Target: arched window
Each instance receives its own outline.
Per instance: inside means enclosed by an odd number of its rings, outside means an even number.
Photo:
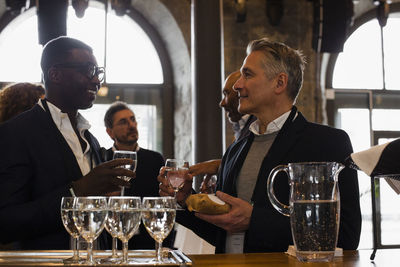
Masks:
[[[130,104],[137,117],[140,136],[139,145],[146,148],[163,151],[163,119],[170,114],[163,114],[162,108],[163,102],[161,95],[166,98],[165,88],[171,88],[171,81],[168,60],[156,33],[134,9],[130,10],[129,15],[117,16],[113,10],[108,10],[106,19],[105,5],[92,0],[83,18],[77,18],[72,7],[68,8],[67,25],[67,35],[81,40],[90,45],[93,49],[99,65],[106,67],[106,83],[99,92],[96,102],[91,109],[80,111],[92,124],[92,131],[99,140],[100,144],[107,148],[112,146],[112,141],[107,134],[104,127],[103,116],[110,103],[116,100],[124,101]],[[0,83],[29,81],[27,82],[41,82],[40,58],[42,49],[38,42],[38,31],[36,9],[34,6],[14,19],[0,32]]]
[[[387,24],[383,29],[383,35],[376,17],[376,11],[372,10],[356,21],[351,34],[345,43],[343,52],[337,55],[331,55],[328,67],[326,84],[329,92],[328,108],[328,116],[332,125],[344,129],[350,136],[354,151],[362,151],[374,145],[389,141],[400,136],[400,76],[398,72],[400,65],[400,41],[398,37],[400,30],[400,6],[393,3]],[[378,229],[378,248],[393,247],[400,247],[400,227],[398,223],[400,212],[398,208],[400,204],[400,198],[384,180],[376,180],[377,186],[375,190],[376,202],[378,209],[377,217]],[[363,217],[363,225],[361,239],[359,248],[372,248],[371,187],[370,178],[359,171],[360,198]]]

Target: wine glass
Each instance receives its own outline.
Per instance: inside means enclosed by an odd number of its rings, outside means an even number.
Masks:
[[[128,241],[134,234],[137,230],[140,224],[141,214],[141,201],[140,197],[126,197],[121,196],[117,197],[110,197],[108,204],[108,219],[112,221],[113,232],[114,230],[118,238],[122,241],[123,245],[123,257],[121,262],[118,263],[122,264],[126,264],[135,263],[135,261],[128,261]]]
[[[81,236],[86,240],[88,245],[87,250],[87,259],[85,264],[92,265],[96,264],[93,258],[93,242],[100,234],[104,228],[107,215],[107,201],[106,197],[92,196],[94,197],[76,197],[74,201],[74,205],[73,218],[78,230],[79,230]]]
[[[217,182],[217,175],[213,174],[215,175],[206,174],[205,176],[204,174],[202,185],[201,183],[200,189],[201,193],[214,194],[215,194],[216,190]]]
[[[184,186],[185,176],[188,172],[189,165],[187,161],[176,159],[167,159],[165,165],[165,175],[168,180],[170,186],[173,188],[174,192],[174,197],[176,200],[176,195],[179,190]]]
[[[73,219],[73,211],[74,197],[63,197],[61,201],[61,216],[62,222],[64,226],[67,231],[71,236],[73,239],[73,256],[62,261],[66,264],[73,264],[78,263],[80,262],[78,246],[79,236],[80,235],[79,231],[76,226]]]
[[[168,235],[173,228],[175,222],[176,210],[176,202],[174,198],[170,197],[144,197],[142,207],[142,220],[144,225],[146,229],[150,235],[155,241],[156,259],[152,260],[152,262],[157,263],[163,263],[162,254],[162,242]]]
[[[107,207],[107,216],[105,226],[106,231],[111,235],[112,239],[112,252],[111,256],[108,257],[100,260],[101,265],[102,264],[114,264],[121,262],[121,259],[118,254],[117,249],[117,244],[118,240],[117,233],[115,229],[115,222],[116,221],[112,220],[112,216],[111,211],[109,205]]]
[[[115,150],[113,155],[113,159],[124,158],[132,159],[134,163],[125,165],[122,167],[133,171],[137,170],[136,169],[137,161],[137,154],[135,151]],[[119,176],[119,178],[124,180],[126,181],[130,181],[131,177],[125,176]],[[124,195],[125,187],[121,187],[121,196],[123,196]]]

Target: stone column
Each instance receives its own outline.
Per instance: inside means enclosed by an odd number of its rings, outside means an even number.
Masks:
[[[221,99],[221,90],[223,67],[223,51],[222,15],[222,0],[192,0],[191,5],[191,50],[192,72],[192,120],[193,134],[192,141],[194,163],[222,157],[222,112],[218,105]]]

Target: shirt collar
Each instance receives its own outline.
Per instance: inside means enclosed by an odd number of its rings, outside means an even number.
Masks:
[[[67,113],[63,113],[59,108],[47,100],[46,100],[51,115],[54,122],[59,129],[61,128],[63,120],[68,119],[69,122],[69,118]],[[79,132],[82,132],[86,130],[89,130],[91,127],[90,123],[78,112],[77,115],[77,128]],[[44,107],[40,99],[38,103],[44,110]]]
[[[249,114],[244,114],[238,122],[240,129],[244,129],[243,128],[248,120],[250,116]]]
[[[253,134],[258,135],[263,135],[273,133],[279,131],[283,126],[285,122],[290,114],[291,110],[289,110],[268,124],[265,132],[261,134],[259,132],[259,121],[258,119],[252,123],[249,127],[249,129]]]

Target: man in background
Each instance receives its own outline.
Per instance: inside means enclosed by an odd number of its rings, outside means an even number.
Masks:
[[[219,104],[220,107],[223,108],[229,121],[232,125],[234,131],[235,141],[243,137],[249,133],[248,128],[251,123],[257,119],[252,115],[245,115],[241,114],[238,110],[239,102],[239,98],[238,93],[234,91],[233,86],[240,77],[240,71],[236,71],[227,76],[224,85],[222,89],[222,98]],[[215,159],[207,161],[198,163],[191,166],[190,165],[189,172],[194,176],[207,174],[209,176],[205,179],[209,179],[210,175],[217,173],[222,159]],[[206,184],[207,180],[203,183]]]
[[[126,103],[118,101],[112,104],[106,112],[104,119],[107,133],[114,142],[114,146],[106,151],[105,159],[110,161],[113,157],[113,151],[117,150],[136,151],[137,155],[136,177],[130,180],[130,188],[125,188],[125,195],[130,196],[138,196],[142,197],[151,196],[159,196],[158,191],[158,183],[157,178],[160,168],[165,165],[163,157],[160,153],[139,147],[138,141],[139,137],[136,116]],[[139,229],[139,234],[135,235],[129,243],[129,249],[154,249],[154,241],[147,232],[141,223]],[[164,245],[172,248],[171,237],[166,239]]]

